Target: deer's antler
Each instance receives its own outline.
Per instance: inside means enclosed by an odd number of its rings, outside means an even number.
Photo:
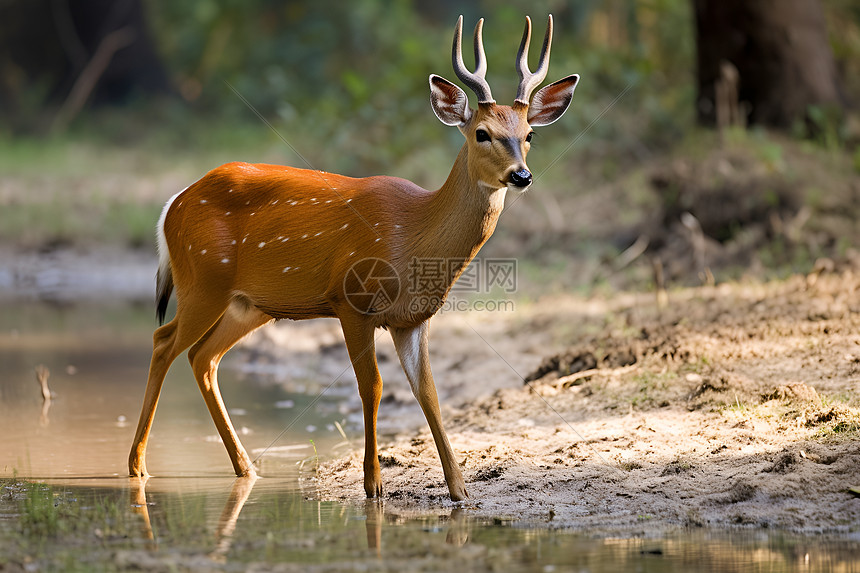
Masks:
[[[455,31],[452,58],[453,68],[458,78],[478,96],[478,103],[485,104],[495,103],[491,93],[490,87],[485,78],[487,67],[485,54],[482,41],[482,31],[483,19],[479,20],[475,28],[474,39],[475,64],[476,68],[474,73],[469,71],[463,62],[461,45],[463,16],[461,15],[458,20]]]
[[[547,75],[552,38],[553,18],[549,14],[546,32],[537,69],[532,73],[528,67],[528,53],[531,34],[531,19],[526,15],[526,22],[523,36],[516,60],[516,69],[520,79],[515,101],[528,105],[531,94],[536,87],[544,80]]]

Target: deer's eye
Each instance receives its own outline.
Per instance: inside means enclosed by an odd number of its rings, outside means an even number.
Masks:
[[[533,138],[534,132],[531,132],[526,136],[525,141],[530,143],[531,142]]]
[[[479,142],[486,142],[490,141],[490,136],[487,131],[482,129],[478,129],[475,133],[476,141]]]

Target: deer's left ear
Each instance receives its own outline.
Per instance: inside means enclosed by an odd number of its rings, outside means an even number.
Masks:
[[[527,118],[530,125],[534,127],[547,125],[553,123],[561,117],[569,106],[573,96],[574,91],[579,79],[578,74],[574,74],[541,88],[534,96],[529,106]]]

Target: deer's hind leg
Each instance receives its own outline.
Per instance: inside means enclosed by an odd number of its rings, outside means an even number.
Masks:
[[[274,319],[270,316],[249,305],[242,301],[234,300],[223,315],[189,351],[188,356],[196,380],[220,436],[227,450],[237,476],[252,476],[256,474],[250,458],[241,443],[232,424],[223,401],[217,379],[217,368],[224,354],[246,335]]]
[[[153,350],[144,399],[138,424],[128,461],[129,475],[139,477],[148,475],[145,462],[145,453],[158,401],[165,377],[172,363],[179,354],[196,342],[217,322],[229,304],[228,299],[219,300],[216,296],[205,300],[179,297],[176,316],[168,323],[156,329],[153,338]]]

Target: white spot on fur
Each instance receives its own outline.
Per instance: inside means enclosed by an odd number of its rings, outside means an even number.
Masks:
[[[287,266],[289,267],[285,267],[282,272],[286,273],[287,272],[293,267]]]
[[[343,230],[347,228],[348,228],[349,225],[350,224],[346,223],[339,229]]]
[[[229,258],[223,258],[221,261],[221,263],[229,263]]]
[[[316,237],[317,237],[324,233],[324,231],[321,231],[317,233],[313,236]]]
[[[265,242],[261,242],[258,244],[258,248],[263,248],[266,244]]]
[[[205,255],[207,252],[207,250],[206,249],[202,249],[200,253],[201,255]]]
[[[202,199],[201,201],[200,199],[200,204],[206,204],[208,201],[204,199]]]
[[[300,238],[305,239],[308,237],[308,234],[305,234]]]
[[[236,245],[237,243],[237,242],[235,239],[231,241],[231,245]]]
[[[225,216],[228,216],[232,214],[230,213],[232,212],[228,211],[226,213],[225,211]]]
[[[353,251],[350,253],[349,254],[350,257],[355,255],[356,253],[356,251]]]
[[[379,242],[381,239],[382,238],[376,238],[374,242]]]

